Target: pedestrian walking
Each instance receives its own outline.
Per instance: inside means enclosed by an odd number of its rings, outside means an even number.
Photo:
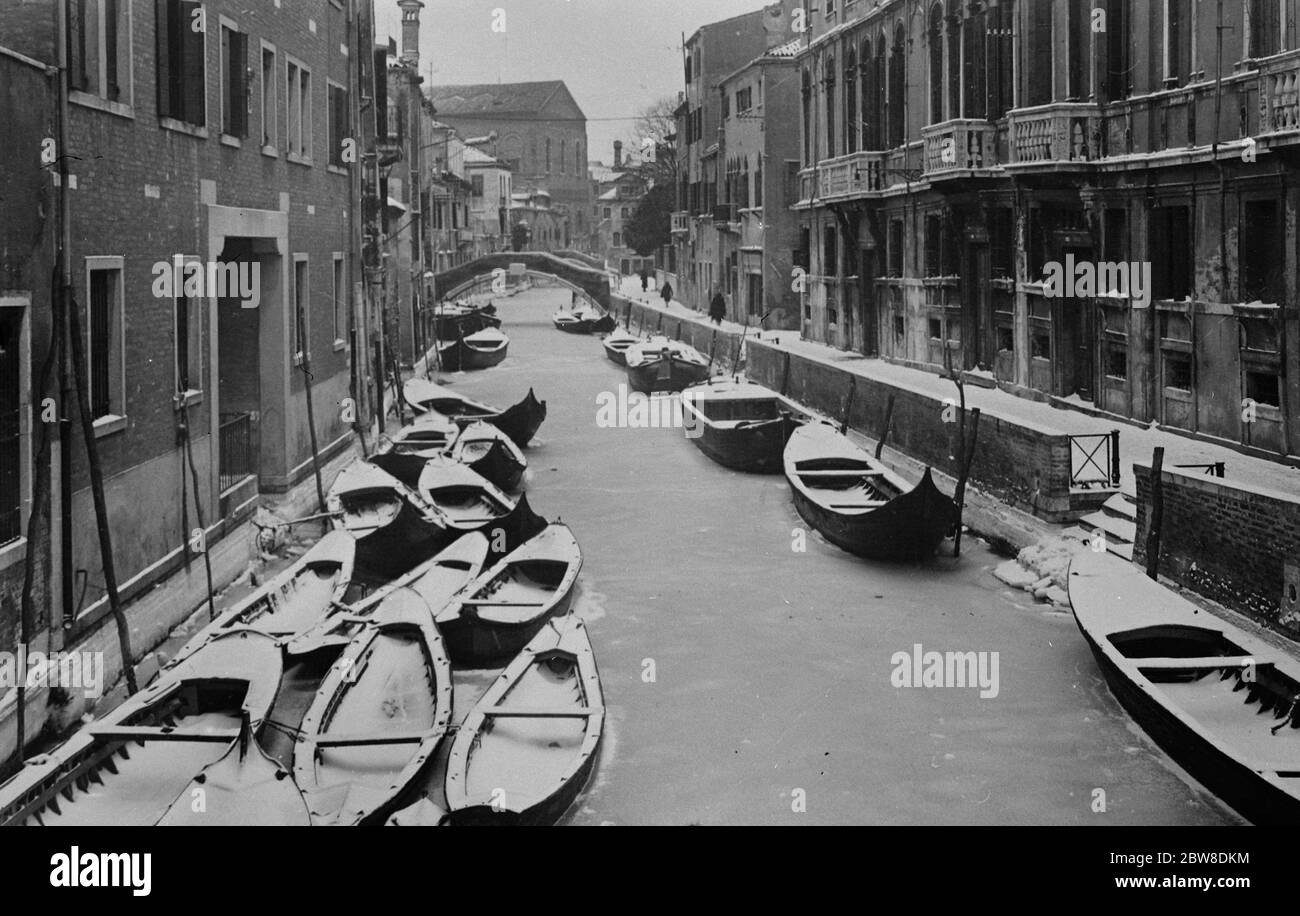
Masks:
[[[640,272],[641,289],[644,292],[648,291],[648,287],[649,279],[647,271],[643,268]]]
[[[666,307],[670,306],[674,293],[670,283],[665,281],[660,293]]]
[[[719,326],[726,314],[726,301],[720,290],[715,290],[715,293],[711,301],[709,313],[712,320]]]

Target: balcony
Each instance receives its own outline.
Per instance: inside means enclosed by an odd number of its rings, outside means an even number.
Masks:
[[[690,213],[687,211],[680,211],[671,213],[671,231],[673,235],[684,234],[689,234],[690,228]]]
[[[869,193],[882,191],[886,187],[885,174],[885,163],[888,153],[881,151],[862,151],[822,162],[818,170],[818,197],[824,200],[846,199],[864,196]]]
[[[984,119],[959,119],[928,126],[922,129],[924,148],[924,167],[926,178],[934,180],[989,176],[999,167],[996,126]]]
[[[1037,166],[1050,165],[1055,169],[1072,166],[1079,167],[1102,157],[1101,141],[1102,121],[1099,105],[1084,103],[1056,103],[1050,105],[1014,110],[1009,113],[1010,151],[1010,166]]]
[[[739,222],[735,203],[723,203],[715,205],[712,209],[712,220],[716,226],[722,226]]]
[[[1259,66],[1260,133],[1265,135],[1292,134],[1300,133],[1300,52],[1292,52],[1262,61]]]

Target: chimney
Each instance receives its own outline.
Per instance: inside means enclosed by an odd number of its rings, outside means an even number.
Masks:
[[[615,140],[613,146],[614,150],[613,159],[613,168],[618,169],[622,167],[622,151],[623,145],[622,141]]]
[[[419,40],[420,10],[424,8],[424,3],[419,0],[398,0],[398,5],[401,10],[402,32],[402,44],[401,59],[418,68],[419,58]]]

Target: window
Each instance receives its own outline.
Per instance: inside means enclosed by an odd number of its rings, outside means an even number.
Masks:
[[[613,247],[617,248],[622,247],[622,234],[616,230],[613,234]]]
[[[551,173],[552,165],[552,142],[549,137],[545,139],[545,173],[549,175]]]
[[[332,280],[333,308],[333,329],[335,344],[344,344],[348,334],[348,303],[349,299],[345,275],[345,261],[343,252],[333,252],[333,275]]]
[[[87,257],[86,262],[88,299],[87,344],[89,376],[89,395],[93,419],[97,421],[124,416],[124,372],[123,258],[117,257]]]
[[[202,369],[201,354],[201,320],[203,300],[196,296],[185,296],[186,283],[182,282],[174,291],[173,307],[175,364],[174,369],[174,392],[183,395],[201,390]],[[197,257],[177,255],[174,262],[181,270],[181,278],[188,278],[194,272],[203,272],[203,264]],[[229,264],[233,268],[239,265]]]
[[[1105,260],[1111,264],[1127,262],[1129,253],[1128,246],[1127,217],[1127,211],[1119,208],[1107,208],[1104,212],[1103,222],[1104,230],[1104,242]]]
[[[1034,333],[1031,338],[1031,354],[1032,358],[1050,360],[1051,356],[1051,347],[1050,334],[1040,331]]]
[[[905,333],[905,323],[903,315],[893,315],[893,329],[895,340],[902,343]]]
[[[286,55],[286,95],[287,127],[286,150],[289,156],[308,162],[311,157],[311,139],[312,133],[310,72],[297,61]],[[390,135],[394,125],[390,122]]]
[[[748,112],[752,109],[752,87],[747,87],[736,92],[736,108],[738,114],[744,114]]]
[[[277,142],[277,124],[276,55],[274,47],[263,44],[261,64],[261,120],[263,137],[262,142],[264,148],[275,149]]]
[[[1046,104],[1052,101],[1053,76],[1053,3],[1036,2],[1030,0],[1027,8],[1028,18],[1023,39],[1028,51],[1024,59],[1027,70],[1024,79],[1025,94],[1024,105],[1031,106]],[[1010,28],[1010,22],[1003,25]]]
[[[889,144],[891,148],[901,146],[904,140],[905,128],[905,86],[906,82],[905,61],[905,38],[902,24],[895,29],[894,43],[890,53],[889,66],[887,106],[888,110]]]
[[[944,121],[944,64],[943,11],[941,5],[937,3],[930,9],[929,26],[926,37],[928,47],[930,103],[930,112],[929,123],[934,124]]]
[[[1258,404],[1274,407],[1281,407],[1279,378],[1276,373],[1259,371],[1246,371],[1246,397]]]
[[[941,258],[942,223],[938,215],[928,215],[925,219],[925,276],[936,277],[942,275]]]
[[[731,115],[731,95],[724,89],[721,94],[721,118],[724,120],[729,119]]]
[[[1250,56],[1254,58],[1270,56],[1278,53],[1283,48],[1282,33],[1282,10],[1279,0],[1250,0]]]
[[[1128,376],[1128,356],[1126,344],[1119,342],[1107,342],[1105,354],[1105,374],[1109,377],[1117,379],[1126,380]]]
[[[822,266],[823,272],[826,276],[838,276],[839,272],[837,244],[837,236],[835,228],[829,225],[823,228],[823,262]]]
[[[928,319],[929,335],[932,340],[942,340],[943,335],[942,330],[942,323],[941,319],[935,318]]]
[[[247,59],[247,36],[223,20],[220,30],[222,107],[222,133],[232,138],[245,138],[248,134],[248,89],[249,75]]]
[[[1131,86],[1129,43],[1129,0],[1107,0],[1106,37],[1106,76],[1105,101],[1114,101],[1126,98],[1129,94]]]
[[[1193,62],[1191,58],[1192,28],[1191,0],[1165,0],[1165,83],[1167,87],[1180,86],[1193,69]]]
[[[330,149],[329,164],[339,168],[345,168],[344,148],[350,133],[350,118],[349,95],[347,89],[340,85],[327,81]]]
[[[67,0],[68,88],[90,94],[110,102],[130,105],[132,101],[131,36],[131,0]]]
[[[1014,234],[1013,211],[1005,206],[989,210],[990,260],[991,274],[992,278],[1010,279],[1014,278]]]
[[[157,0],[157,75],[159,116],[199,127],[206,125],[205,41],[206,31],[195,29],[202,22],[204,14],[201,4],[190,0]]]
[[[294,365],[301,365],[310,358],[309,345],[309,307],[310,295],[309,290],[308,255],[296,253],[293,257],[293,285],[291,301],[294,311],[290,318],[290,354]]]
[[[603,210],[603,219],[612,219],[612,207],[605,207]]]
[[[1191,254],[1190,213],[1188,206],[1162,207],[1151,211],[1152,228],[1149,253],[1152,262],[1154,295],[1157,299],[1185,299],[1191,295],[1193,266]]]
[[[828,56],[825,61],[823,83],[825,91],[826,158],[834,158],[837,154],[835,114],[836,106],[836,83],[835,60],[834,56]]]
[[[997,328],[997,347],[999,352],[1014,353],[1014,337],[1013,328],[1002,326]]]
[[[888,246],[888,255],[889,277],[901,277],[903,273],[903,221],[899,219],[890,220]]]
[[[987,85],[986,43],[988,39],[988,17],[983,4],[969,4],[968,18],[963,23],[962,63],[964,68],[963,79],[965,90],[963,117],[981,119],[986,117],[988,96]]]
[[[1091,12],[1084,9],[1084,4],[1092,6],[1092,0],[1069,0],[1067,11],[1067,30],[1066,34],[1068,75],[1067,96],[1068,101],[1085,101],[1090,95],[1088,68],[1088,45],[1092,37]]]
[[[484,194],[484,180],[482,174],[475,174],[471,176],[471,192],[474,197],[481,198]]]
[[[1192,374],[1190,355],[1165,351],[1164,356],[1164,364],[1165,372],[1164,385],[1168,388],[1190,391]]]
[[[811,132],[810,121],[812,100],[811,87],[811,78],[809,72],[806,68],[802,71],[801,105],[803,154],[803,164],[810,166],[812,162],[811,155]]]
[[[629,219],[631,214],[629,207],[622,207],[620,210],[620,215],[621,219],[625,220]]]
[[[567,173],[567,164],[566,141],[562,139],[560,143],[559,172],[562,175]]]
[[[1282,269],[1285,259],[1277,241],[1282,238],[1277,200],[1245,201],[1239,232],[1240,300],[1244,302],[1259,300],[1272,303],[1280,302],[1282,295]]]
[[[583,175],[585,171],[585,161],[583,157],[583,145],[580,141],[576,143],[575,156],[575,174],[579,176]]]
[[[26,299],[0,298],[0,545],[22,538],[23,510],[25,491],[30,475],[28,451],[23,447],[24,433],[30,420],[29,399],[28,343],[25,332],[25,317],[29,303]]]
[[[990,119],[1001,119],[1014,105],[1015,91],[1014,0],[1003,0],[998,7],[989,10],[988,30],[989,115]]]

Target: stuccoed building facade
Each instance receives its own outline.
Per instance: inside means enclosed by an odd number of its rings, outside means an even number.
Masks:
[[[801,169],[798,205],[809,272],[803,308],[802,334],[811,339],[937,372],[950,345],[956,363],[1015,393],[1204,435],[1273,458],[1300,454],[1300,339],[1297,322],[1297,172],[1300,118],[1294,88],[1300,76],[1296,4],[1279,0],[1225,0],[1220,6],[1183,0],[1034,0],[832,3],[809,13],[809,31],[799,60]],[[1108,268],[1097,282],[1049,284],[1060,266],[1085,263]],[[1150,279],[1149,291],[1119,281],[1121,264]]]

